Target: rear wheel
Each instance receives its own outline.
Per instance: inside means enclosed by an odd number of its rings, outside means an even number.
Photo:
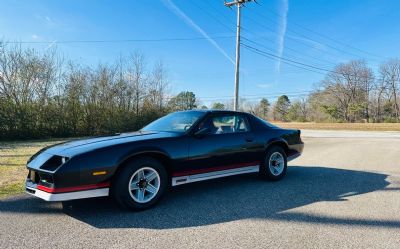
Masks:
[[[263,165],[260,166],[260,174],[262,177],[267,179],[271,181],[277,181],[281,179],[286,175],[287,167],[287,157],[285,152],[283,148],[279,146],[272,146],[272,147],[268,149]]]
[[[152,158],[146,158],[139,158],[133,160],[120,171],[112,187],[112,195],[122,206],[134,210],[143,210],[152,207],[161,198],[167,187],[167,182],[168,178],[166,170],[160,162]]]

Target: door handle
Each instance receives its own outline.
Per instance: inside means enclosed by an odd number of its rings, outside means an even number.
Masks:
[[[245,141],[248,142],[253,142],[255,140],[252,138],[245,138]]]

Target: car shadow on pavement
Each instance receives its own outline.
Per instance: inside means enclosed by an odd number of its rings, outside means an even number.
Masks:
[[[347,197],[385,189],[390,184],[386,179],[387,175],[376,173],[321,167],[290,166],[286,177],[278,182],[270,182],[262,180],[255,174],[230,177],[185,185],[173,188],[166,195],[154,208],[139,212],[132,212],[119,208],[110,198],[98,198],[61,203],[49,203],[31,197],[15,198],[0,201],[0,212],[34,213],[38,214],[51,212],[64,213],[74,218],[97,228],[137,228],[164,229],[201,226],[245,219],[258,219],[283,220],[299,222],[350,225],[392,227],[400,227],[400,221],[389,221],[349,219],[330,217],[323,217],[301,213],[283,212],[288,210],[322,201],[345,201]]]

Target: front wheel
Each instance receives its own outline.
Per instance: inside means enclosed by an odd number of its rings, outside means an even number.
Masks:
[[[167,187],[167,180],[168,178],[166,170],[160,162],[152,158],[139,158],[134,160],[123,168],[119,173],[112,189],[112,193],[117,202],[127,208],[134,210],[142,210],[152,207],[161,197]]]
[[[270,148],[269,148],[266,154],[265,160],[264,162],[260,167],[260,174],[262,177],[267,179],[271,181],[277,181],[281,179],[286,175],[287,167],[287,157],[285,152],[283,148],[278,146],[274,146]]]

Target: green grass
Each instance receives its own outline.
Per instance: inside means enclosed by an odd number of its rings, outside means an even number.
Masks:
[[[45,141],[41,140],[34,141],[22,141],[4,142],[0,142],[0,198],[2,198],[20,193],[24,191],[24,183],[28,172],[26,168],[26,162],[31,156],[42,148],[49,145],[62,142],[64,140],[49,140]]]
[[[22,182],[15,182],[17,183],[12,183],[5,185],[1,187],[0,188],[0,198],[6,197],[18,194],[23,192],[24,190],[24,183]]]

